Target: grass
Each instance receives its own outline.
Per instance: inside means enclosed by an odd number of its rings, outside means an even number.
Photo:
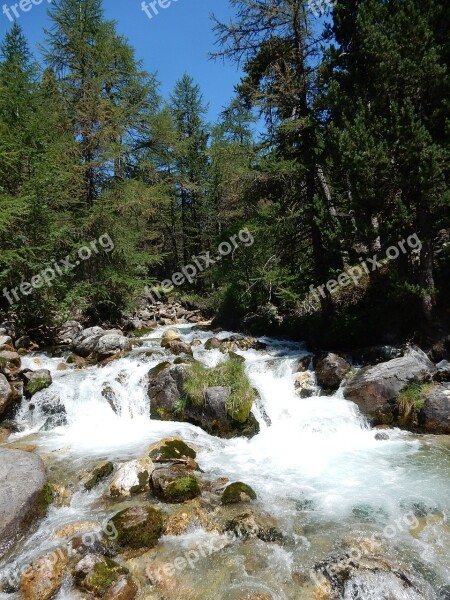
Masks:
[[[245,423],[249,416],[255,397],[254,391],[246,374],[244,365],[238,358],[230,357],[227,361],[211,369],[207,369],[203,365],[196,363],[192,364],[188,369],[187,378],[184,385],[184,390],[189,401],[198,406],[204,405],[205,393],[208,388],[218,386],[231,388],[231,393],[227,401],[226,409],[228,414],[232,419],[241,423]]]
[[[415,384],[411,384],[400,393],[397,402],[399,413],[402,418],[406,419],[412,415],[417,415],[423,407],[425,403],[424,395],[434,384]]]

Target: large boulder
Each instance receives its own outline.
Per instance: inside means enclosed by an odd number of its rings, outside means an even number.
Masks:
[[[124,577],[129,577],[127,569],[109,558],[96,554],[88,554],[78,562],[74,570],[74,579],[76,587],[81,590],[89,593],[96,597],[103,598],[113,598],[112,591],[122,579]],[[137,589],[134,587],[134,593],[131,598],[135,595]],[[131,579],[131,584],[134,585]]]
[[[114,526],[117,533],[117,538],[115,542],[120,548],[129,548],[133,549],[150,548],[155,547],[162,534],[164,520],[162,512],[150,506],[137,506],[125,509],[115,515],[108,524]]]
[[[184,387],[188,374],[188,365],[177,365],[164,369],[150,379],[148,390],[150,401],[150,409],[152,418],[162,420],[188,422],[200,427],[209,433],[221,437],[228,438],[240,435],[250,437],[259,431],[258,423],[252,413],[242,422],[231,418],[227,412],[226,404],[231,392],[228,387],[216,386],[209,387],[205,391],[202,405],[187,401]]]
[[[56,334],[56,343],[61,344],[67,345],[72,343],[73,339],[77,337],[82,331],[82,326],[75,320],[65,322],[57,331]]]
[[[17,396],[15,392],[8,381],[4,375],[0,373],[0,420],[3,415],[7,413],[12,406]]]
[[[176,328],[170,328],[164,332],[161,341],[161,347],[166,348],[171,342],[178,341],[181,339],[181,332]]]
[[[109,495],[113,497],[127,497],[137,493],[143,492],[149,490],[150,477],[155,468],[154,464],[150,458],[146,456],[142,458],[129,461],[121,465],[114,476],[109,487]]]
[[[47,481],[44,464],[41,458],[35,454],[18,450],[6,449],[0,449],[0,557],[4,555],[13,545],[19,535],[33,522],[35,518],[42,515],[47,501]]]
[[[412,347],[407,349],[404,356],[377,365],[362,368],[353,378],[344,390],[345,398],[354,402],[373,425],[384,424],[392,424],[397,416],[397,401],[400,393],[413,383],[421,384],[430,381],[436,372],[436,368],[423,351],[417,348]]]
[[[332,353],[328,353],[314,358],[313,364],[315,369],[317,381],[319,386],[327,390],[333,391],[338,389],[345,376],[350,372],[351,368],[350,364],[343,358]]]
[[[419,425],[424,432],[434,434],[443,434],[450,435],[450,390],[440,385],[435,385],[424,392],[423,396],[424,404],[419,414]]]
[[[91,355],[99,359],[107,358],[121,352],[131,350],[132,346],[131,340],[123,335],[120,330],[105,330],[100,327],[91,327],[78,333],[72,342],[72,350],[78,355],[86,358]]]

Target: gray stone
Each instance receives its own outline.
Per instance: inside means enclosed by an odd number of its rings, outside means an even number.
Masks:
[[[14,391],[4,375],[0,373],[0,418],[10,409],[14,401],[15,397]]]
[[[47,481],[44,463],[38,455],[32,453],[9,449],[0,449],[0,557],[4,555],[14,544],[21,532],[25,530],[40,513],[43,491]]]
[[[318,357],[314,357],[313,363],[315,368],[318,385],[327,390],[337,390],[345,377],[351,369],[350,364],[343,358],[333,353],[329,353]]]
[[[396,407],[396,402],[400,393],[412,383],[425,383],[431,380],[437,369],[422,350],[412,347],[406,351],[405,356],[372,366],[362,368],[352,379],[344,391],[345,398],[356,403],[362,413],[370,420],[373,425],[382,424],[389,424],[393,423]]]
[[[99,339],[95,349],[95,354],[101,357],[105,357],[110,356],[119,352],[132,350],[132,343],[130,339],[126,337],[121,333],[114,332],[112,333],[108,333],[104,335]]]
[[[425,403],[419,414],[419,424],[426,433],[450,435],[450,391],[440,385],[436,385],[430,390],[424,393]]]

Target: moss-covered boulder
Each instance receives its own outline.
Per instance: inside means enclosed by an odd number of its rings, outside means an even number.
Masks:
[[[155,496],[164,502],[169,503],[181,503],[195,498],[201,495],[201,491],[200,486],[197,480],[188,470],[184,465],[175,465],[169,468],[156,469],[152,474],[151,481],[152,490]]]
[[[154,463],[161,463],[179,460],[185,460],[189,458],[194,459],[196,458],[196,451],[179,438],[164,438],[164,439],[152,445],[149,449],[149,456]]]
[[[114,584],[123,576],[128,574],[128,570],[114,561],[106,557],[95,554],[88,554],[82,560],[77,563],[73,574],[76,587],[97,597],[103,597]]]
[[[221,342],[218,338],[214,337],[209,339],[205,342],[204,347],[207,350],[216,349],[220,349],[221,345]]]
[[[40,391],[49,387],[52,383],[52,378],[49,370],[45,369],[41,369],[34,371],[27,369],[22,372],[22,376],[24,383],[24,392],[26,397],[31,398],[35,394]]]
[[[109,461],[98,464],[92,471],[86,473],[82,476],[84,488],[88,491],[92,490],[95,487],[102,481],[111,475],[114,469],[113,463]]]
[[[252,488],[246,484],[241,482],[236,482],[227,486],[222,495],[221,499],[222,505],[234,504],[244,502],[250,502],[257,498],[256,494]]]
[[[117,538],[115,542],[119,547],[136,549],[149,548],[156,546],[163,530],[163,513],[152,507],[137,506],[126,509],[118,513],[108,522],[117,529]]]

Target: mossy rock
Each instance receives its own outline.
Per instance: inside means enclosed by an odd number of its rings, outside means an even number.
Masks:
[[[27,383],[24,389],[25,393],[27,397],[31,397],[38,392],[49,387],[52,383],[51,377],[41,376],[43,377],[38,377],[31,380]]]
[[[196,478],[192,476],[187,476],[178,478],[174,481],[168,484],[164,492],[164,498],[167,503],[181,503],[195,498],[201,495],[201,490]]]
[[[109,522],[117,529],[117,535],[116,544],[121,547],[126,547],[134,549],[149,548],[156,546],[163,530],[163,513],[152,507],[137,506],[123,510],[115,515]]]
[[[184,442],[183,440],[175,438],[169,438],[169,439],[161,441],[150,448],[149,457],[155,462],[169,462],[175,460],[191,458],[195,459],[197,455],[195,451]]]
[[[40,494],[38,501],[38,511],[40,518],[44,517],[47,513],[48,508],[54,501],[54,494],[53,489],[51,484],[46,483]]]
[[[83,563],[92,562],[87,564],[85,570],[82,567],[76,570],[74,578],[76,586],[80,589],[93,594],[94,596],[101,597],[105,595],[107,591],[121,576],[129,573],[128,569],[120,565],[114,561],[106,557],[95,557],[91,555],[85,558],[79,565]]]
[[[207,350],[215,349],[219,349],[220,348],[222,343],[218,338],[214,337],[209,339],[205,342],[204,347]]]
[[[92,472],[87,475],[87,479],[84,484],[84,488],[88,491],[92,490],[95,487],[103,480],[107,478],[113,472],[114,468],[113,462],[107,462],[103,463],[94,468]]]
[[[151,369],[150,370],[147,377],[152,378],[157,377],[160,373],[171,366],[171,363],[167,361],[163,361],[165,362],[160,363]]]
[[[222,495],[221,501],[223,505],[234,504],[242,502],[249,502],[257,498],[256,494],[252,488],[246,484],[241,482],[236,482],[229,485],[224,491]]]

